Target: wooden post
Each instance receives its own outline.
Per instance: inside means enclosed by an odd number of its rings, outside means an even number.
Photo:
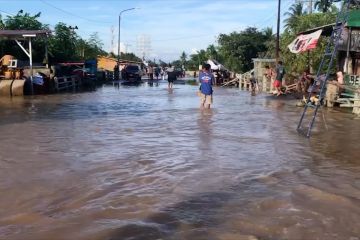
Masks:
[[[346,54],[345,65],[345,69],[343,69],[344,72],[348,74],[352,74],[352,72],[349,72],[349,54],[350,50],[351,36],[352,31],[351,27],[349,27],[348,36],[347,49]]]
[[[360,94],[359,92],[355,92],[354,97],[353,113],[360,116]]]
[[[48,52],[48,36],[46,36],[45,43],[45,60],[46,68],[49,68]]]
[[[279,60],[279,55],[280,47],[279,43],[280,39],[280,18],[281,4],[281,0],[278,0],[278,5],[277,22],[277,27],[276,44],[276,62],[280,61]]]

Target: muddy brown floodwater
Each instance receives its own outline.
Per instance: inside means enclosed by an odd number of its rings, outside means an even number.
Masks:
[[[195,86],[177,85],[171,94],[166,89],[166,82],[152,87],[146,84],[136,87],[122,87],[104,86],[95,92],[7,99],[0,99],[0,239],[13,240],[154,240],[158,239],[255,240],[315,239],[326,240],[360,240],[360,120],[350,113],[342,112],[338,109],[324,109],[320,112],[313,137],[309,140],[297,134],[295,129],[302,109],[293,107],[295,101],[269,98],[263,95],[254,96],[236,89],[215,88],[215,107],[210,111],[199,111]]]

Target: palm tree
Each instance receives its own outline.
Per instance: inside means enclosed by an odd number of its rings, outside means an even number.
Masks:
[[[285,27],[289,29],[290,28],[294,28],[296,25],[297,19],[300,15],[301,16],[305,14],[303,7],[303,4],[300,2],[292,5],[289,9],[290,10],[283,15],[285,15],[289,17],[284,21],[285,23]]]
[[[218,57],[218,53],[215,46],[212,44],[208,46],[206,50],[206,57],[210,59],[214,59],[219,61]]]
[[[275,52],[275,48],[276,40],[275,36],[271,27],[268,27],[264,29],[263,28],[262,33],[265,39],[266,52],[260,53],[262,54],[261,57],[268,58],[272,58],[276,56],[273,56]]]
[[[329,11],[333,3],[333,0],[317,0],[315,3],[315,9],[316,9],[324,13]]]
[[[187,54],[183,51],[180,57],[180,62],[181,60],[182,65],[184,65],[187,59]]]

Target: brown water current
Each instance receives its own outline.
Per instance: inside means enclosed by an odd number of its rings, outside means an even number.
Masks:
[[[263,95],[254,96],[236,89],[215,88],[214,108],[209,111],[200,111],[195,86],[177,85],[173,92],[166,91],[166,83],[151,87],[147,83],[140,86],[121,87],[105,86],[94,92],[17,98],[1,98],[0,104],[0,239],[13,240],[148,240],[164,239],[251,240],[317,239],[322,240],[360,240],[360,120],[350,113],[336,109],[322,109],[319,114],[313,136],[310,140],[298,135],[295,129],[303,108],[294,107],[295,102],[290,99],[277,99]]]

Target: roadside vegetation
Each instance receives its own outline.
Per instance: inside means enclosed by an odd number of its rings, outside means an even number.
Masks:
[[[241,73],[247,72],[253,68],[252,58],[275,58],[275,53],[276,37],[271,28],[265,28],[261,30],[251,27],[249,27],[242,31],[235,31],[229,34],[219,34],[216,44],[209,45],[208,47],[188,56],[183,52],[175,64],[182,64],[189,70],[198,70],[198,65],[209,59],[215,59],[223,64],[230,70]],[[321,37],[317,48],[312,51],[308,54],[294,54],[289,51],[288,46],[296,37],[300,32],[336,22],[336,16],[338,10],[331,0],[319,0],[314,2],[315,11],[310,14],[306,11],[302,3],[292,4],[283,17],[284,29],[280,36],[280,58],[285,64],[287,72],[303,72],[308,66],[308,58],[311,59],[312,69],[317,69],[322,57],[327,39],[326,37]]]
[[[173,65],[179,68],[183,66],[188,70],[198,70],[198,66],[208,59],[214,59],[226,66],[230,70],[241,73],[249,71],[253,68],[252,58],[274,58],[276,37],[271,28],[265,27],[261,30],[254,27],[249,27],[241,31],[235,31],[228,34],[220,34],[217,39],[216,43],[210,45],[206,48],[189,55],[184,52],[180,55],[178,60],[172,62]],[[52,28],[54,31],[48,40],[42,39],[36,39],[33,44],[33,51],[34,61],[39,62],[44,62],[45,50],[45,41],[48,41],[49,62],[53,63],[67,61],[74,61],[95,58],[99,55],[105,55],[117,58],[116,54],[107,52],[103,50],[103,43],[100,39],[98,34],[93,32],[88,39],[81,38],[76,32],[76,28],[69,26],[64,23],[60,22],[53,26],[41,23],[39,20],[41,13],[31,15],[20,10],[15,16],[0,17],[0,29],[15,30],[28,29],[37,30],[48,29]],[[321,37],[317,48],[312,51],[308,54],[293,54],[288,50],[288,46],[296,37],[300,33],[306,30],[333,23],[334,24],[338,10],[331,0],[319,0],[314,3],[315,11],[310,14],[305,10],[302,3],[293,4],[284,15],[284,29],[280,37],[280,57],[283,61],[288,72],[300,72],[308,67],[308,59],[310,59],[314,70],[316,69],[321,59],[327,38]],[[0,40],[0,55],[10,54],[16,56],[20,59],[27,60],[26,56],[21,50],[13,41],[5,40]],[[124,53],[121,57],[126,60],[141,61],[141,59],[132,53]],[[166,62],[159,59],[157,63],[149,61],[152,65],[167,66]]]
[[[48,41],[48,46],[49,62],[52,63],[70,61],[75,61],[95,58],[99,55],[109,55],[106,51],[103,50],[103,44],[97,32],[95,32],[90,35],[88,39],[81,38],[76,32],[77,28],[74,26],[70,26],[64,23],[60,22],[53,26],[39,22],[40,12],[34,15],[31,15],[20,10],[15,16],[7,16],[3,19],[0,15],[0,29],[7,30],[49,30],[51,26],[54,30],[49,39],[41,38],[35,39],[33,43],[33,57],[35,62],[44,62],[45,50],[45,41]],[[13,40],[0,40],[0,55],[2,56],[6,54],[15,55],[21,60],[27,60],[27,56],[23,52],[14,42]],[[127,54],[122,54],[122,58],[125,59],[137,61],[141,61],[142,60],[131,53]],[[112,53],[110,53],[110,57],[117,57]]]

